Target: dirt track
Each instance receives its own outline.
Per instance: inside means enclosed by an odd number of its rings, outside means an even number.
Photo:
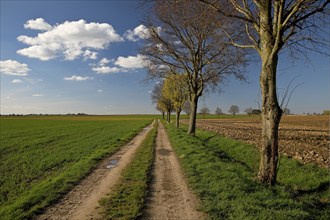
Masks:
[[[48,208],[45,213],[37,217],[38,220],[55,220],[75,219],[79,220],[86,219],[102,219],[98,211],[99,204],[98,201],[109,193],[120,179],[122,170],[129,164],[135,152],[145,138],[147,134],[151,129],[153,125],[149,125],[131,141],[112,156],[106,159],[89,175],[78,185],[56,204]]]
[[[206,218],[204,214],[196,210],[200,203],[196,196],[189,190],[184,176],[178,160],[174,153],[166,132],[162,124],[159,123],[156,147],[156,156],[152,176],[152,180],[150,196],[147,200],[147,205],[145,210],[145,214],[141,219],[150,219],[161,220],[170,219],[168,220],[177,219],[198,220]]]
[[[196,211],[200,203],[196,196],[188,189],[185,179],[177,158],[174,153],[163,125],[159,122],[156,149],[156,153],[149,195],[142,219],[153,219],[157,220],[174,219],[200,220],[206,218],[203,213]],[[137,149],[145,138],[147,134],[151,129],[153,125],[149,125],[138,135],[133,140],[123,147],[114,155],[104,160],[97,168],[72,190],[57,203],[50,207],[42,214],[35,219],[41,220],[64,220],[73,219],[77,220],[94,219],[103,219],[99,211],[99,201],[113,190],[115,185],[119,183],[121,174],[123,170],[131,161]]]

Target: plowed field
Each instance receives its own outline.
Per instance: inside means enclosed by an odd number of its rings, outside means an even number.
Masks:
[[[330,163],[329,154],[330,150],[329,129],[329,116],[283,116],[280,124],[279,139],[279,148],[280,152],[288,156],[301,161],[304,163],[313,163],[323,167],[330,167]],[[213,131],[225,136],[235,139],[241,140],[247,143],[260,147],[261,143],[261,121],[260,117],[245,118],[208,119],[201,119],[197,121],[197,127]]]

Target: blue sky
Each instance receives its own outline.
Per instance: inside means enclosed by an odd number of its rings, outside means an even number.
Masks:
[[[143,84],[147,72],[142,66],[138,48],[142,45],[145,34],[145,27],[141,26],[145,11],[138,7],[138,1],[1,1],[1,52],[1,114],[20,113],[59,113],[63,114],[83,112],[91,114],[109,114],[156,113],[151,103],[149,91],[153,89],[153,83]],[[286,87],[291,80],[296,77],[294,84],[304,83],[294,91],[288,107],[294,113],[321,112],[326,109],[330,109],[330,58],[315,54],[311,54],[309,63],[304,60],[293,60],[284,54],[280,57],[278,85],[280,89]],[[199,107],[208,106],[212,112],[219,106],[224,113],[234,104],[239,106],[242,113],[247,107],[258,108],[259,86],[259,63],[250,64],[247,70],[248,82],[241,82],[231,79],[225,82],[222,93],[208,94],[200,100]]]

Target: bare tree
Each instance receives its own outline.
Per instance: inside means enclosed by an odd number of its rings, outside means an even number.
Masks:
[[[187,74],[186,82],[189,92],[189,98],[191,106],[191,110],[188,134],[195,135],[197,107],[199,99],[207,89],[215,90],[227,75],[233,75],[240,79],[244,79],[242,72],[242,68],[245,61],[245,57],[241,50],[227,43],[224,43],[227,34],[219,29],[220,23],[230,27],[227,19],[203,3],[196,1],[185,0],[175,1],[154,0],[153,15],[148,20],[146,24],[149,32],[144,46],[141,50],[141,54],[143,54],[149,71],[149,77],[166,77],[169,72],[173,74]],[[232,28],[228,32],[233,32],[238,29]]]
[[[244,42],[228,33],[228,38],[231,44],[241,48],[255,49],[261,60],[260,84],[262,96],[261,98],[262,110],[262,140],[261,157],[258,175],[259,181],[271,185],[276,184],[278,157],[278,130],[282,112],[278,101],[276,85],[278,57],[283,48],[287,48],[293,57],[297,54],[291,51],[303,52],[307,49],[323,53],[329,53],[328,39],[328,35],[321,25],[322,12],[326,12],[325,19],[329,19],[329,8],[327,8],[330,0],[292,0],[288,1],[282,0],[219,0],[200,0],[210,7],[215,9],[220,14],[232,18],[232,23],[237,23],[241,24],[241,29],[244,29],[249,42]],[[226,32],[226,27],[224,26],[223,31]]]
[[[215,113],[218,117],[219,119],[219,115],[223,114],[222,110],[218,107],[217,107],[215,111]]]
[[[235,118],[236,113],[239,113],[239,107],[236,105],[232,105],[228,111],[228,112],[233,114]]]
[[[205,117],[205,115],[210,113],[210,109],[208,107],[204,107],[200,109],[200,115],[201,113],[204,119]]]
[[[246,109],[245,109],[244,113],[245,112],[248,114],[249,118],[252,113],[253,109],[250,107]]]

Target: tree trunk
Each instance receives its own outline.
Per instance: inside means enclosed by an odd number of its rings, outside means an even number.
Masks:
[[[165,113],[163,111],[162,116],[163,121],[164,119],[164,115]]]
[[[260,78],[260,84],[262,95],[262,111],[261,115],[262,119],[262,141],[261,156],[259,170],[258,175],[258,179],[260,182],[272,185],[276,184],[277,173],[278,155],[278,130],[281,117],[282,111],[278,103],[276,91],[276,71],[278,59],[277,54],[273,57],[262,57],[262,68]]]
[[[170,123],[171,117],[171,112],[169,110],[167,113],[167,117],[166,121],[169,123]]]
[[[193,135],[195,135],[196,125],[196,116],[197,112],[198,98],[197,96],[193,96],[191,100],[190,99],[191,108],[190,119],[189,123],[188,134]]]
[[[179,126],[180,122],[179,124],[180,118],[180,112],[182,111],[178,110],[176,112],[176,127],[179,128]]]

